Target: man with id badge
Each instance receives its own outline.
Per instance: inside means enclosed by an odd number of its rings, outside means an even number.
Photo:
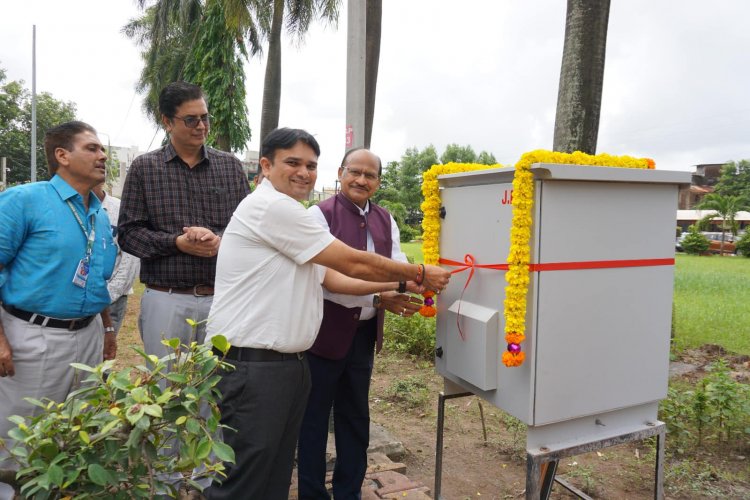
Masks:
[[[97,197],[91,194],[92,188],[104,181],[106,155],[93,127],[80,121],[71,121],[50,129],[45,136],[45,150],[52,180],[13,187],[0,195],[0,352],[0,437],[5,439],[12,424],[7,420],[10,415],[33,415],[38,408],[25,401],[26,397],[63,401],[84,377],[71,367],[70,363],[99,364],[104,357],[113,359],[116,346],[114,333],[105,333],[101,317],[110,300],[106,281],[112,272],[117,252],[108,218]],[[10,486],[0,483],[0,499],[13,498]]]

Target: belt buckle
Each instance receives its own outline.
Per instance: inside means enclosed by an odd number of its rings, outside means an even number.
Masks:
[[[198,287],[204,286],[208,286],[207,285],[199,284],[200,285],[195,285],[193,288],[193,295],[196,297],[200,297],[209,296],[206,294],[202,294],[198,293]]]
[[[304,357],[303,352],[297,352],[296,355],[298,360],[302,361]]]

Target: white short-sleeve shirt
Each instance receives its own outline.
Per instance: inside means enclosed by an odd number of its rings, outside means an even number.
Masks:
[[[319,330],[323,312],[322,282],[326,269],[308,261],[333,242],[335,238],[318,223],[298,201],[274,189],[267,178],[257,189],[239,204],[223,234],[218,256],[214,298],[207,325],[207,343],[213,335],[223,334],[233,346],[260,348],[292,353],[304,351],[311,347]]]

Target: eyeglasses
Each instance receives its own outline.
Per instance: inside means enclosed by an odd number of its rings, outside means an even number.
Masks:
[[[356,179],[362,176],[368,181],[372,182],[379,179],[379,175],[370,172],[366,172],[362,170],[354,168],[348,167],[344,167],[344,170],[351,176]]]
[[[184,117],[174,116],[173,119],[178,119],[183,121],[186,127],[192,129],[198,126],[199,122],[203,122],[203,123],[207,128],[210,124],[210,118],[211,118],[209,114],[204,114],[199,117],[195,116],[188,116]]]

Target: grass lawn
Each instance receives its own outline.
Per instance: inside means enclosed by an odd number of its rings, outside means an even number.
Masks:
[[[423,263],[422,242],[420,241],[418,242],[401,243],[401,249],[413,263]]]
[[[708,343],[720,345],[731,352],[750,355],[750,258],[739,257],[695,256],[677,254],[674,293],[675,313],[675,346],[678,350],[695,347]]]

